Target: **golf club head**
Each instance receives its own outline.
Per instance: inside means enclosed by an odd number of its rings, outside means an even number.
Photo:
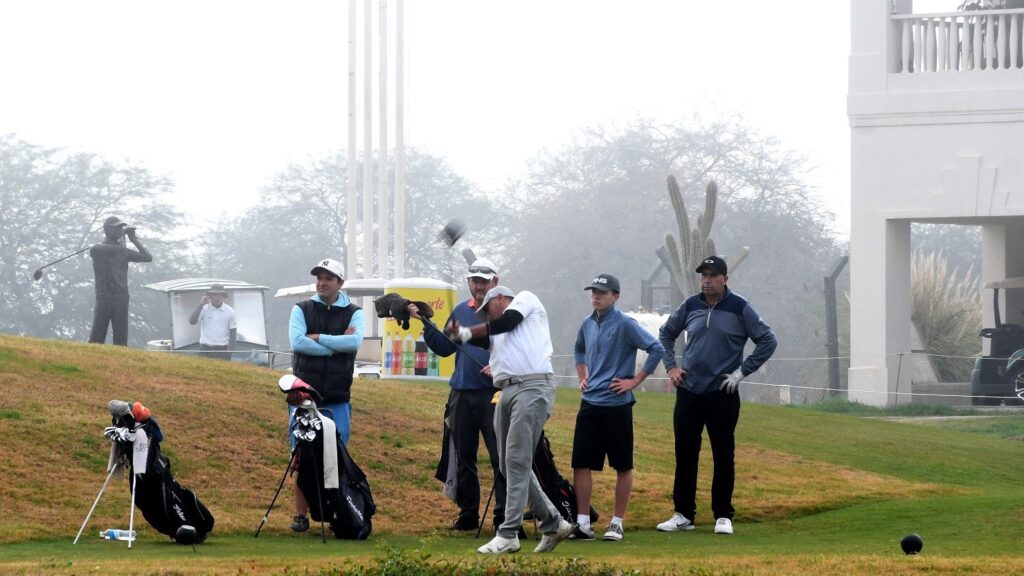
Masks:
[[[918,554],[923,548],[923,540],[917,533],[911,533],[911,534],[904,536],[901,541],[901,547],[905,554],[910,555]]]
[[[440,238],[448,248],[452,248],[465,233],[467,229],[466,224],[459,219],[453,218],[445,225],[440,234]]]
[[[43,274],[43,272],[42,268],[41,268],[34,270],[33,276],[33,280],[38,282],[41,278]]]

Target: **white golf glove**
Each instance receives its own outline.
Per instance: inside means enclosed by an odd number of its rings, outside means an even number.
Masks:
[[[719,388],[729,394],[735,393],[740,382],[744,376],[740,368],[739,368],[730,374],[721,376],[722,382]]]

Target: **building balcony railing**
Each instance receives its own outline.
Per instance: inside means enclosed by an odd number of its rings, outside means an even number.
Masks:
[[[1024,22],[1024,9],[995,10],[922,14],[892,14],[890,18],[895,27],[899,57],[894,72],[900,74],[917,74],[951,72],[996,72],[1002,70],[1024,70],[1024,47],[1022,43],[1022,26]]]

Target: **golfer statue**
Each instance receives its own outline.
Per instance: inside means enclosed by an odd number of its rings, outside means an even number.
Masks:
[[[128,263],[133,262],[152,262],[152,256],[139,241],[136,236],[136,230],[114,215],[106,219],[103,225],[105,240],[91,247],[90,252],[94,267],[96,303],[93,322],[89,338],[89,343],[105,343],[108,325],[112,325],[112,341],[114,345],[127,346],[127,338],[129,293],[127,283]],[[137,249],[137,251],[124,246],[123,237],[127,238]]]

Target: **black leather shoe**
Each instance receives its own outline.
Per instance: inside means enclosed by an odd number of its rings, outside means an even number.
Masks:
[[[450,530],[463,531],[475,531],[479,526],[479,518],[465,515],[460,515],[450,526]]]

